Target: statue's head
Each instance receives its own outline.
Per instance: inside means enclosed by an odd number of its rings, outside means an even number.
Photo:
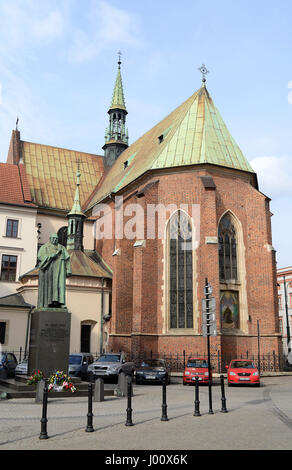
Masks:
[[[49,239],[52,244],[57,245],[58,243],[58,235],[56,233],[52,233],[54,234],[51,234]]]

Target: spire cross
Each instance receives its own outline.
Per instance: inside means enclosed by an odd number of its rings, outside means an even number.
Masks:
[[[206,67],[205,64],[201,64],[203,65],[199,68],[198,69],[202,74],[202,79],[203,85],[206,81],[206,74],[210,73],[209,72]]]
[[[121,60],[122,52],[121,51],[118,51],[119,61],[118,60],[119,69],[121,64]]]

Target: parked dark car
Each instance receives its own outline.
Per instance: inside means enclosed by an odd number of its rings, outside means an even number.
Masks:
[[[15,376],[15,370],[18,363],[16,358],[14,354],[12,353],[7,352],[4,352],[0,353],[0,378],[4,378],[4,379]]]
[[[69,364],[68,373],[70,377],[81,377],[82,380],[86,380],[87,376],[88,366],[94,362],[94,358],[91,354],[87,353],[75,353],[69,355]]]
[[[151,359],[149,360],[145,360],[140,363],[136,368],[136,384],[142,384],[143,382],[147,382],[151,383],[152,382],[161,383],[165,377],[167,383],[170,384],[169,368],[166,363],[165,359]]]

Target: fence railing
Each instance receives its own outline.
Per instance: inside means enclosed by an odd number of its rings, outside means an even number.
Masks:
[[[251,354],[247,351],[243,354],[238,355],[221,353],[221,351],[217,351],[216,353],[211,353],[210,358],[212,368],[214,372],[221,373],[227,372],[225,366],[230,363],[232,359],[246,359],[253,360],[261,372],[292,371],[292,364],[289,364],[287,357],[283,354],[276,354],[274,350],[271,353],[258,355],[256,354]],[[201,354],[195,351],[187,354],[186,351],[179,353],[169,353],[165,352],[160,354],[151,352],[141,352],[135,355],[131,354],[126,355],[128,361],[132,361],[136,364],[144,360],[155,359],[164,359],[170,367],[172,372],[183,372],[183,371],[187,364],[188,358],[193,357],[201,358],[207,361],[208,357],[207,354]],[[9,352],[15,355],[19,363],[28,358],[24,348],[21,347],[17,350],[13,350],[5,351],[4,347],[1,352]],[[101,355],[96,352],[91,352],[92,356],[96,359]]]
[[[226,372],[226,366],[234,359],[246,359],[253,360],[255,364],[260,370],[261,372],[292,371],[292,365],[289,364],[285,355],[277,355],[274,350],[273,352],[268,354],[263,354],[259,356],[254,354],[249,354],[248,350],[245,354],[238,355],[222,354],[219,350],[215,353],[211,353],[210,358],[211,365],[214,372],[221,373]],[[172,372],[183,372],[183,371],[187,364],[188,358],[193,357],[201,358],[207,361],[209,356],[206,354],[200,354],[196,352],[188,354],[184,351],[181,353],[166,353],[160,354],[149,352],[151,353],[141,353],[137,355],[128,357],[131,360],[136,363],[146,359],[164,359],[170,366]]]

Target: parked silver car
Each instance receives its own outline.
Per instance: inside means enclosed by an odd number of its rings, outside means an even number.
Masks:
[[[25,359],[17,365],[15,371],[15,375],[28,375],[28,359]]]
[[[90,365],[88,367],[88,372],[87,376],[89,381],[94,380],[100,377],[106,380],[111,380],[118,381],[118,377],[122,366],[125,362],[126,358],[125,353],[121,352],[122,353],[104,353],[96,360]]]

